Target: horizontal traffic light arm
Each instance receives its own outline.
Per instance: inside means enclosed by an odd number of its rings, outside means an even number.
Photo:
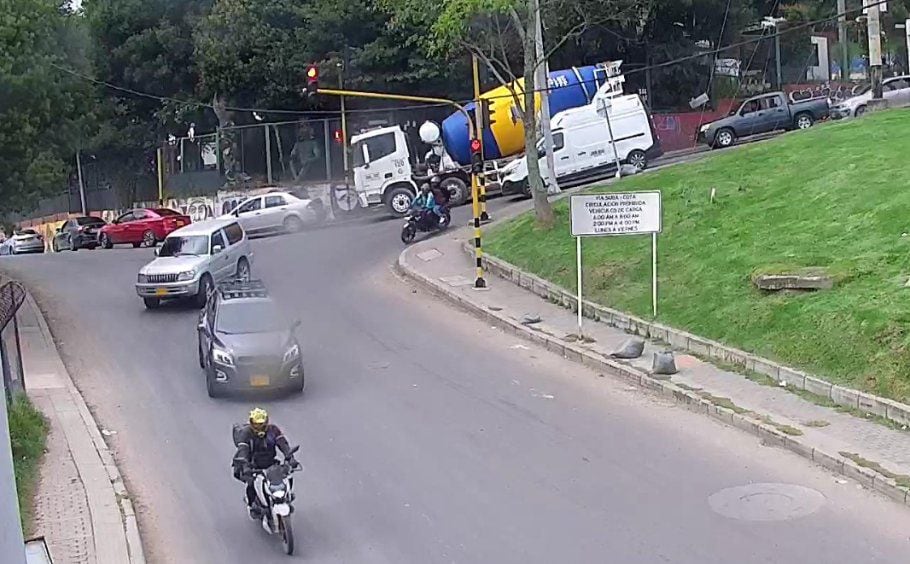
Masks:
[[[444,104],[452,106],[465,115],[468,120],[469,126],[469,131],[474,132],[475,130],[473,121],[469,113],[458,102],[449,99],[429,97],[396,94],[351,90],[328,89],[318,88],[316,94],[373,99],[393,100],[411,102],[433,104]]]

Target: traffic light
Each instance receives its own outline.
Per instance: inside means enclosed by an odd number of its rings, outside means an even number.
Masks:
[[[495,123],[495,122],[490,111],[491,105],[491,100],[487,99],[481,99],[479,102],[479,107],[478,118],[481,129],[489,129],[491,125]]]
[[[343,133],[341,129],[338,129],[334,130],[333,138],[335,143],[342,144],[343,140]]]
[[[484,169],[484,161],[482,153],[482,144],[480,139],[475,138],[470,141],[471,157],[471,162],[472,174],[482,174]]]
[[[310,65],[306,71],[306,75],[307,81],[305,90],[308,96],[312,96],[316,94],[318,90],[318,67],[315,65]]]

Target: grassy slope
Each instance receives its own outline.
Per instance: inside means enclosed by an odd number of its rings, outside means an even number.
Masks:
[[[22,522],[23,530],[28,536],[31,526],[34,490],[39,476],[39,463],[44,452],[48,428],[44,418],[23,394],[14,398],[13,402],[8,408],[8,416],[16,483]],[[1,396],[0,401],[4,401]]]
[[[660,321],[793,365],[845,384],[906,401],[910,398],[910,288],[904,288],[910,269],[910,111],[895,110],[848,122],[827,124],[770,141],[716,154],[705,160],[623,180],[614,191],[661,189],[664,203],[664,231],[659,239]],[[650,318],[650,240],[649,236],[588,239],[584,240],[586,298]],[[556,204],[557,223],[553,232],[539,232],[528,213],[491,231],[485,247],[491,253],[569,288],[575,288],[574,240],[569,235],[567,200]],[[842,278],[835,290],[801,295],[763,295],[752,288],[750,275],[772,267],[826,266]],[[710,188],[717,188],[717,202],[709,203]]]

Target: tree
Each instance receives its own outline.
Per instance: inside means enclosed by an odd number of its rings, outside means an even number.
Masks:
[[[80,51],[72,15],[59,9],[54,0],[0,0],[0,213],[28,211],[42,198],[63,189],[81,117],[88,113],[91,90],[85,83],[59,69],[80,65]]]
[[[535,72],[555,52],[567,42],[578,38],[592,25],[625,20],[631,17],[640,0],[613,0],[609,2],[589,0],[444,0],[430,4],[419,0],[384,0],[384,4],[393,16],[393,22],[398,25],[425,26],[429,31],[425,47],[432,53],[468,52],[478,57],[499,83],[508,89],[519,112],[524,131],[525,151],[528,167],[528,176],[538,224],[546,229],[553,225],[554,217],[537,161],[538,117],[539,97],[535,94],[546,85],[535,84]],[[534,41],[540,15],[547,21],[560,21],[560,35],[548,37],[547,49],[539,55]]]

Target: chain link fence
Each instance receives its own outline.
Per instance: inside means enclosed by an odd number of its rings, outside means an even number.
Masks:
[[[0,286],[0,364],[6,397],[6,401],[10,402],[15,394],[25,392],[24,370],[22,361],[17,314],[18,310],[25,301],[26,291],[18,282],[9,281]]]

